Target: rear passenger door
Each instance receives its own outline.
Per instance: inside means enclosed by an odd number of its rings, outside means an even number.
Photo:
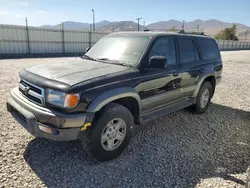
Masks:
[[[191,97],[193,94],[197,86],[200,72],[200,68],[196,66],[200,64],[200,57],[197,45],[193,39],[193,37],[184,36],[182,37],[177,37],[178,45],[179,59],[180,67],[179,71],[181,75],[182,80],[181,81],[181,93],[183,97]]]
[[[215,74],[213,75],[217,78],[221,76],[222,72],[222,62],[220,52],[217,44],[215,40],[211,38],[203,38],[201,37],[196,39],[199,45],[201,50],[202,50],[202,54],[201,55],[203,60],[203,64],[204,74]]]

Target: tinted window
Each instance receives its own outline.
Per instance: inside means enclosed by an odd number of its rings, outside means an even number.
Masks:
[[[184,63],[193,62],[199,60],[199,56],[198,51],[194,43],[191,39],[183,38],[179,38],[178,41],[179,47],[180,59],[180,63]]]
[[[198,39],[199,43],[199,44],[203,53],[203,58],[206,59],[214,59],[220,57],[219,49],[218,48],[216,43],[213,39],[207,38],[200,38]]]
[[[194,42],[193,41],[193,46],[195,54],[195,60],[198,61],[200,60],[199,53],[196,46]]]
[[[174,38],[172,37],[164,37],[156,39],[156,40],[153,45],[149,53],[149,59],[153,56],[163,56],[167,58],[167,64],[175,64],[176,62],[175,47]]]

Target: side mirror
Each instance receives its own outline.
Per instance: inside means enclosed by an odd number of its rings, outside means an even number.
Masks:
[[[166,57],[162,56],[152,56],[150,59],[149,69],[150,68],[165,68],[167,63],[167,61]]]
[[[87,53],[90,49],[90,47],[88,47],[85,49],[85,53]]]

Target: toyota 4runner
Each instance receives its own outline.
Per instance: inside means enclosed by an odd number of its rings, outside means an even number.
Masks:
[[[216,85],[220,82],[222,70],[222,62],[220,52],[215,40],[206,36],[171,33],[143,32],[118,32],[106,36],[101,39],[80,58],[58,63],[44,64],[20,70],[20,86],[11,90],[11,96],[7,102],[7,109],[33,136],[62,141],[75,140],[80,140],[88,151],[96,158],[100,160],[109,160],[118,156],[128,145],[133,133],[134,126],[187,107],[191,106],[194,112],[201,114],[206,111],[214,94]]]

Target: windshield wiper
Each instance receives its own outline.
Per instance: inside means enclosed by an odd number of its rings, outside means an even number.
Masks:
[[[87,59],[95,61],[98,61],[96,59],[85,54],[82,56],[80,57],[86,59]]]
[[[100,61],[101,61],[105,63],[109,63],[123,66],[132,67],[132,66],[126,63],[123,63],[118,60],[115,60],[107,58],[98,58],[95,60]]]

